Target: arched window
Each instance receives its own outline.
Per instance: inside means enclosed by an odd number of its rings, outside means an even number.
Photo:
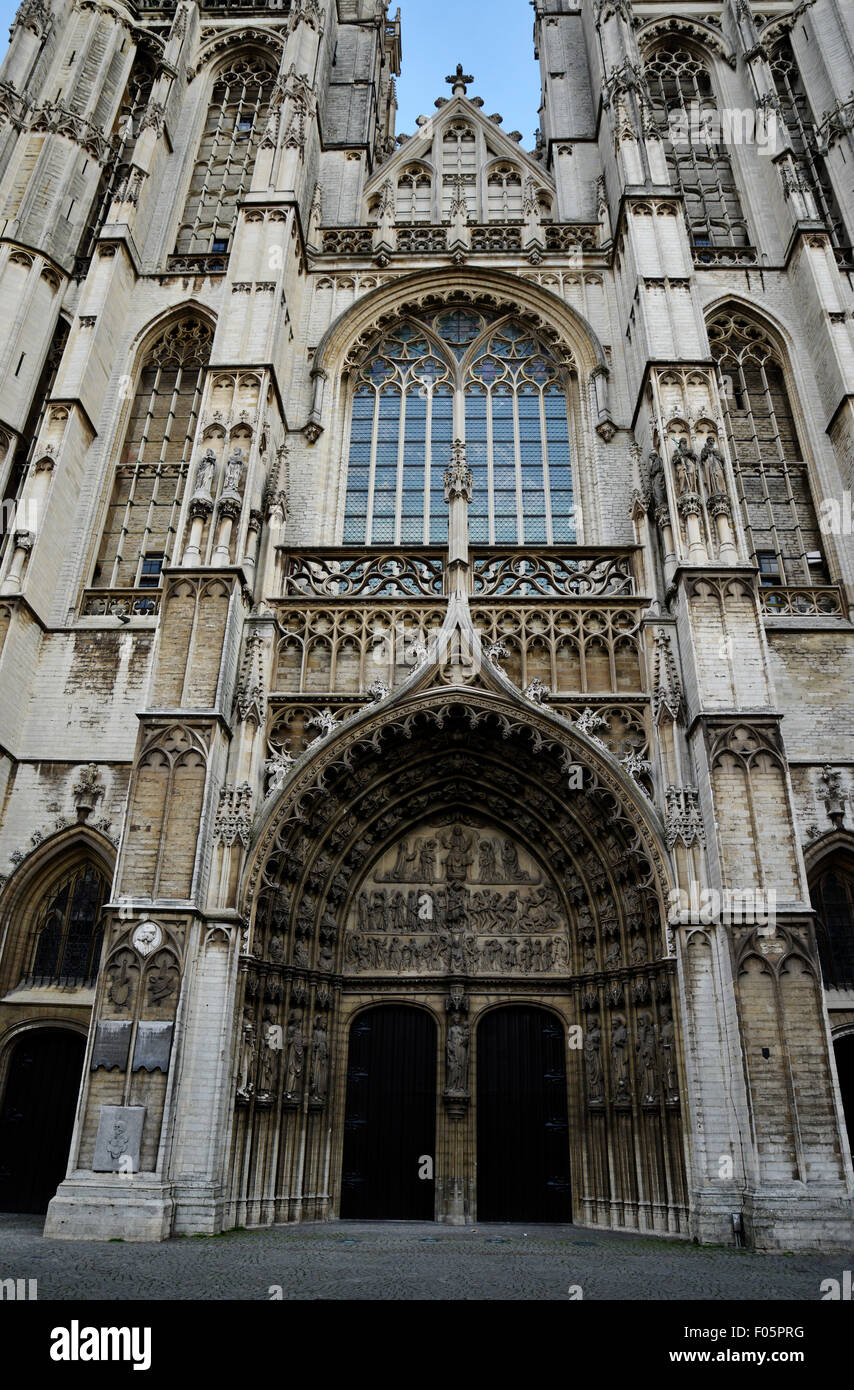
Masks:
[[[201,396],[204,371],[210,356],[213,332],[208,322],[189,316],[164,328],[146,354],[134,394],[92,583],[94,587],[158,588],[161,570],[171,558],[182,495],[189,467]]]
[[[352,407],[348,480],[343,541],[347,544],[419,543],[444,544],[447,540],[447,511],[442,484],[453,438],[464,438],[475,485],[469,513],[471,540],[476,543],[571,543],[576,539],[569,439],[566,373],[551,351],[524,323],[452,305],[428,318],[403,320],[371,349],[356,373]]]
[[[645,73],[652,102],[653,115],[662,139],[674,187],[683,196],[691,241],[694,246],[745,246],[749,244],[747,229],[729,157],[723,140],[718,109],[710,76],[702,60],[674,37],[658,47],[646,62]]]
[[[396,220],[400,222],[431,221],[432,215],[432,182],[430,172],[421,165],[413,165],[404,169],[398,176],[396,202]]]
[[[219,74],[215,82],[176,245],[177,254],[227,253],[240,199],[249,190],[257,149],[264,131],[275,74],[263,61],[253,58],[236,60]]]
[[[797,433],[780,355],[762,328],[741,313],[722,313],[709,324],[710,347],[721,371],[725,417],[748,542],[763,584],[818,585],[827,582],[820,532],[811,494],[807,467]]]
[[[779,111],[793,149],[799,174],[813,195],[820,218],[824,221],[835,245],[840,248],[848,245],[844,223],[836,199],[830,178],[816,140],[814,120],[789,38],[785,35],[774,48],[769,61],[780,103]]]
[[[25,961],[24,982],[34,985],[61,984],[80,985],[92,983],[96,976],[100,957],[102,933],[100,922],[101,907],[109,891],[108,881],[93,863],[87,861],[79,864],[49,889],[37,911],[29,958]]]
[[[854,989],[854,871],[849,863],[832,860],[824,869],[820,866],[810,888],[812,902],[817,915],[816,933],[825,986],[829,988]]]
[[[77,260],[77,268],[80,273],[85,273],[99,235],[106,221],[111,203],[130,172],[133,152],[140,129],[140,123],[150,98],[155,78],[155,68],[152,60],[146,53],[137,55],[113,128],[113,147],[105,164],[86,228],[81,239]]]
[[[487,200],[488,220],[493,221],[521,220],[523,211],[523,189],[521,172],[517,166],[504,162],[492,166],[487,175]]]
[[[9,514],[10,504],[19,502],[53,388],[68,338],[69,326],[64,318],[59,317],[51,342],[23,431],[17,442],[4,489],[4,516]],[[4,556],[13,528],[6,525],[0,538],[0,560]]]
[[[459,188],[463,190],[470,215],[476,215],[477,189],[476,185],[477,165],[477,149],[475,131],[464,120],[454,120],[447,125],[442,138],[442,202],[441,213],[443,221],[450,221],[452,203]]]

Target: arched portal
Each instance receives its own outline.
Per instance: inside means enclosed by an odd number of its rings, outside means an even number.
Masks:
[[[433,1220],[434,1211],[434,1177],[436,1113],[436,1024],[427,1011],[409,1006],[388,1004],[361,1012],[350,1026],[340,1209],[341,1218]]]
[[[85,1049],[85,1036],[66,1029],[37,1028],[23,1031],[11,1045],[0,1117],[0,1210],[27,1213],[43,1213],[65,1174]]]
[[[340,1175],[357,1169],[345,1157],[351,1024],[373,1005],[415,1005],[441,1019],[435,1169],[437,1219],[457,1224],[478,1219],[478,1093],[474,1042],[483,1017],[497,1006],[546,1009],[575,1044],[566,1051],[566,1110],[560,1175],[574,1174],[573,1216],[592,1225],[676,1231],[686,1230],[681,1053],[676,967],[663,924],[663,867],[653,837],[619,778],[596,752],[572,740],[535,711],[521,719],[517,708],[474,690],[466,700],[437,690],[355,732],[346,746],[320,752],[262,829],[247,882],[252,917],[239,1025],[245,1054],[239,1074],[250,1075],[257,1038],[263,1086],[236,1088],[233,1207],[238,1221],[318,1219],[352,1210]],[[576,757],[584,759],[583,778],[570,776]],[[275,1037],[284,1037],[284,1054],[275,1055]]]
[[[847,1034],[834,1040],[834,1051],[844,1114],[850,1147],[854,1152],[854,1034]]]
[[[508,1006],[488,1012],[479,1025],[477,1037],[477,1220],[482,1221],[562,1222],[571,1220],[570,1157],[567,1111],[565,1029],[552,1012],[531,1006]]]

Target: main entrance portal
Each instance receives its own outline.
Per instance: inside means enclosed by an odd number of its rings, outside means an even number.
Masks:
[[[350,1029],[342,1174],[341,1217],[433,1220],[436,1107],[436,1024],[426,1011],[414,1007],[389,1005],[372,1008],[357,1016]]]
[[[477,1220],[484,1221],[562,1222],[571,1220],[569,1157],[564,1030],[554,1015],[543,1009],[528,1007],[504,1007],[487,1013],[477,1031]]]
[[[0,1119],[0,1210],[25,1213],[43,1213],[65,1174],[86,1042],[82,1036],[64,1029],[38,1029],[24,1032],[15,1043],[10,1061]]]

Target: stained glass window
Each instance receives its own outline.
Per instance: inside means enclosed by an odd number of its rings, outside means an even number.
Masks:
[[[348,478],[343,539],[345,544],[445,544],[448,512],[442,482],[453,438],[463,438],[475,485],[469,512],[472,543],[546,544],[575,542],[575,521],[565,374],[547,348],[525,324],[472,311],[468,306],[451,306],[427,319],[401,321],[374,346],[356,374],[352,406]]]

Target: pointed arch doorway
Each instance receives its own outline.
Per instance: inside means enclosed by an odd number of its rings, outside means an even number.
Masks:
[[[478,1221],[562,1223],[572,1219],[570,1176],[565,1039],[564,1027],[554,1014],[540,1007],[507,1005],[488,1012],[477,1029],[477,1217]]]
[[[43,1213],[65,1175],[80,1083],[85,1047],[85,1036],[63,1028],[28,1029],[17,1038],[12,1046],[0,1115],[0,1210],[23,1213]]]
[[[358,1014],[350,1027],[340,1217],[357,1219],[432,1220],[434,1216],[434,1183],[432,1174],[435,1161],[437,1054],[437,1028],[430,1014],[417,1006],[380,1005]]]

